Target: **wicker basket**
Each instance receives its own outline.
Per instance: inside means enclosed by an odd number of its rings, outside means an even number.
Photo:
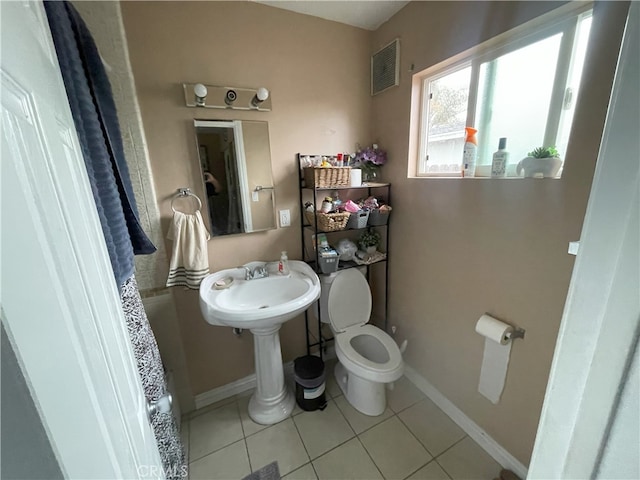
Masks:
[[[346,226],[347,229],[361,229],[366,227],[368,221],[369,215],[369,211],[361,210],[351,214]]]
[[[350,186],[350,175],[351,167],[304,167],[304,178],[306,186],[312,188],[320,188],[343,187]]]
[[[318,211],[315,213],[317,220],[318,231],[322,231],[327,232],[344,230],[351,214],[347,212],[337,213],[325,213]],[[314,219],[314,212],[305,211],[306,217],[311,226],[315,226]]]
[[[382,226],[387,224],[390,214],[390,210],[384,211],[382,212],[378,209],[370,211],[368,220],[368,224],[372,226]]]

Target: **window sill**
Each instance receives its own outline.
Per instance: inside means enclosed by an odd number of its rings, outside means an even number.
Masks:
[[[509,177],[496,177],[484,176],[464,177],[460,176],[432,175],[424,175],[420,176],[413,176],[408,178],[415,179],[429,179],[436,180],[440,179],[451,180],[558,180],[562,177],[519,177],[515,176]]]
[[[483,179],[481,180],[489,179],[494,180],[529,179],[561,179],[563,169],[561,168],[556,177],[544,177],[540,176],[532,177],[524,177],[516,173],[516,164],[510,164],[507,168],[507,175],[503,177],[491,177],[490,170],[490,165],[478,165],[476,171],[476,175],[472,177],[463,177],[462,174],[452,174],[448,172],[438,173],[427,173],[411,176],[408,178],[425,179],[462,179],[466,180],[475,179]]]

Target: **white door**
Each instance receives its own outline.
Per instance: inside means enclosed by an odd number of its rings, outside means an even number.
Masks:
[[[640,330],[640,178],[640,96],[638,87],[640,83],[640,3],[632,1],[618,65],[601,147],[587,210],[579,249],[562,320],[529,472],[529,479],[584,479],[589,478],[638,479],[640,474],[638,408],[637,371],[632,368]],[[615,425],[622,425],[626,428],[622,431]]]
[[[2,93],[1,178],[2,219],[1,240],[1,297],[2,319],[63,474],[69,478],[162,478],[163,474],[154,435],[146,417],[146,405],[104,240],[95,208],[43,7],[40,2],[0,2],[2,46],[0,76]]]

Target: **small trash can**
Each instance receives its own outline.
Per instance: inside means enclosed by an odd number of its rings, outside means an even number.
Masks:
[[[306,411],[323,410],[327,404],[325,394],[325,384],[324,363],[322,359],[318,357],[310,355],[306,355],[298,358],[294,362],[294,375],[296,383],[296,401],[300,408]]]

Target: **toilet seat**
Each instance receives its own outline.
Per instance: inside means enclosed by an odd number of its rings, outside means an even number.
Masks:
[[[396,343],[387,333],[373,325],[363,325],[347,328],[344,332],[335,334],[336,353],[340,362],[344,365],[347,370],[356,375],[367,380],[384,383],[389,383],[397,380],[403,375],[404,365],[400,351]],[[382,364],[365,358],[352,344],[352,339],[360,336],[373,337],[362,341],[379,341],[387,352],[389,359]]]

